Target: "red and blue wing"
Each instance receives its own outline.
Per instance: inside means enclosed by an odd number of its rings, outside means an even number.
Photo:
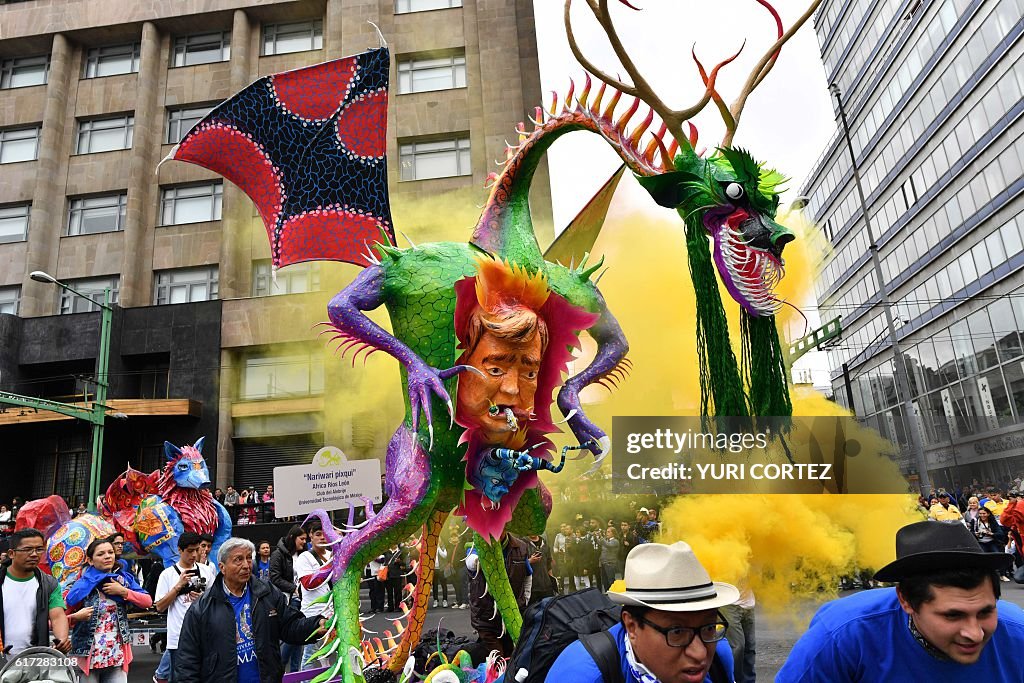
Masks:
[[[338,260],[366,266],[367,245],[386,240],[395,243],[387,187],[386,136],[389,52],[383,47],[354,56],[261,78],[215,108],[183,138],[167,158],[198,164],[220,174],[238,186],[252,199],[267,229],[271,244],[273,266],[283,266],[309,260]]]

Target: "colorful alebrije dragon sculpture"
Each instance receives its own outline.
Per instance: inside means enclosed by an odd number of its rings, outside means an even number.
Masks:
[[[155,554],[168,566],[178,560],[177,537],[183,531],[212,536],[213,540],[209,557],[216,558],[220,545],[231,536],[232,524],[227,510],[210,493],[211,481],[207,464],[202,454],[204,439],[200,438],[192,445],[177,446],[164,441],[165,467],[148,475],[130,468],[108,487],[101,512],[125,536],[127,556]]]
[[[65,589],[83,572],[86,560],[84,551],[93,540],[117,532],[125,538],[124,556],[130,559],[148,556],[159,558],[167,567],[178,560],[177,538],[184,531],[210,535],[214,539],[210,555],[215,558],[220,545],[231,536],[231,520],[225,508],[211,496],[208,467],[202,455],[203,439],[199,438],[194,445],[179,448],[168,442],[163,445],[167,461],[163,469],[146,474],[130,467],[108,487],[99,515],[83,515],[72,519],[66,510],[57,510],[46,532],[48,540],[47,556],[50,571]],[[44,500],[32,504],[45,504]]]
[[[580,445],[600,458],[607,455],[609,439],[581,410],[579,392],[593,382],[614,383],[628,368],[626,339],[591,278],[601,265],[564,266],[544,259],[532,227],[527,193],[541,157],[559,136],[578,129],[595,132],[609,142],[657,201],[677,209],[687,224],[687,242],[698,299],[698,344],[701,365],[703,407],[722,415],[788,415],[788,391],[773,315],[781,303],[771,293],[782,273],[781,250],[792,235],[773,222],[780,178],[729,145],[740,110],[732,112],[729,139],[707,159],[695,153],[695,131],[684,137],[681,124],[711,101],[728,113],[714,85],[721,63],[708,73],[699,68],[707,90],[696,108],[671,111],[653,95],[624,53],[608,17],[606,0],[588,0],[636,86],[609,78],[584,59],[569,36],[576,57],[605,83],[590,104],[590,78],[577,100],[571,88],[560,108],[557,95],[549,111],[538,109],[532,132],[519,125],[519,145],[509,148],[501,171],[490,176],[490,195],[469,242],[395,246],[386,185],[385,133],[389,56],[386,48],[261,79],[220,105],[190,131],[167,158],[199,164],[224,175],[251,196],[268,229],[274,268],[309,260],[339,259],[367,267],[329,303],[329,331],[343,353],[382,350],[399,360],[405,393],[406,416],[386,448],[386,507],[360,527],[324,528],[334,548],[331,561],[306,581],[311,585],[333,577],[331,633],[314,659],[335,654],[338,662],[316,679],[316,683],[342,674],[345,681],[361,680],[367,662],[399,673],[422,632],[441,529],[453,509],[473,528],[481,568],[509,636],[518,640],[521,618],[505,571],[500,542],[501,533],[541,533],[552,501],[536,471],[550,468],[551,402],[557,387],[557,404]],[[540,362],[532,377],[531,401],[486,398],[482,418],[468,397],[472,372],[497,381],[511,371],[483,372],[469,361],[478,346],[473,325],[525,311],[527,318],[541,320]],[[362,568],[373,558],[421,530],[420,557],[407,627],[364,641],[358,611]],[[730,344],[707,237],[715,239],[714,259],[729,290],[744,308],[744,344],[749,396]],[[589,367],[562,382],[562,375],[584,329],[599,345]],[[393,333],[388,333],[364,314],[383,305],[389,312]],[[760,82],[793,28],[782,37],[751,78]],[[642,99],[653,109],[638,128],[626,130]],[[644,147],[640,141],[657,113],[665,122]],[[622,92],[638,98],[616,119],[615,112]],[[488,437],[507,421],[507,439]],[[602,108],[606,85],[615,91]]]

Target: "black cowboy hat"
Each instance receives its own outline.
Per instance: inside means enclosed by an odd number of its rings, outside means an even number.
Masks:
[[[922,521],[898,529],[896,536],[896,560],[878,570],[874,576],[874,581],[895,582],[918,575],[923,575],[949,569],[980,569],[1000,570],[1008,568],[1012,558],[1004,553],[988,553],[983,550],[974,536],[963,524],[931,521]]]

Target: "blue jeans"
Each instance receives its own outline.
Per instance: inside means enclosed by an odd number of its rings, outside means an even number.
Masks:
[[[303,645],[294,645],[286,643],[282,643],[281,650],[281,658],[286,672],[297,672],[301,670],[303,659]],[[292,598],[289,605],[296,610],[299,610],[301,603],[297,598]]]
[[[327,659],[320,659],[309,661],[309,658],[319,650],[323,646],[318,642],[313,642],[302,646],[301,658],[302,662],[300,670],[304,671],[321,667],[327,663]]]
[[[171,654],[172,650],[165,649],[153,677],[162,680],[166,680],[170,681],[172,677]]]

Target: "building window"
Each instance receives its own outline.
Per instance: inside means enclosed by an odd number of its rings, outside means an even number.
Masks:
[[[158,305],[174,304],[214,300],[218,297],[219,274],[217,265],[208,267],[186,268],[156,272],[154,303]]]
[[[249,357],[245,359],[239,395],[241,400],[250,400],[299,397],[322,394],[324,389],[324,369],[322,352],[318,351],[312,353],[289,355]]]
[[[127,193],[114,194],[94,197],[71,199],[69,207],[69,216],[67,234],[69,236],[119,231],[124,229],[125,225]]]
[[[99,311],[104,299],[104,290],[110,288],[110,304],[117,303],[119,292],[119,276],[112,276],[64,281],[68,286],[88,298],[84,299],[65,290],[61,290],[60,313],[65,314]]]
[[[137,73],[139,69],[140,53],[140,43],[120,45],[91,48],[87,53],[84,72],[84,78],[94,78],[133,73]]]
[[[270,259],[254,262],[252,296],[266,296],[292,294],[319,291],[320,287],[320,268],[319,263],[313,262],[294,264],[278,270],[275,282],[272,276]]]
[[[0,314],[6,314],[17,315],[20,296],[20,287],[14,286],[8,287],[0,287]]]
[[[462,0],[396,0],[395,5],[395,14],[461,7],[463,6]]]
[[[40,129],[37,125],[30,128],[9,129],[0,131],[0,164],[36,160],[38,155],[38,142]]]
[[[399,59],[398,64],[399,94],[442,90],[466,87],[466,62],[464,50],[446,57],[434,58],[418,58],[408,57]]]
[[[26,240],[29,225],[30,209],[30,204],[24,204],[0,207],[0,243],[18,242]]]
[[[470,141],[467,136],[454,139],[408,142],[400,142],[401,181],[407,181],[456,176],[471,175],[470,152]]]
[[[222,207],[222,183],[218,181],[196,185],[171,187],[163,189],[161,220],[161,225],[173,225],[220,220]]]
[[[206,106],[171,109],[168,110],[168,122],[166,144],[177,144],[188,133],[195,124],[203,118],[211,111],[212,106]]]
[[[281,24],[268,24],[263,27],[263,55],[267,56],[322,49],[323,43],[323,24],[321,20]]]
[[[130,115],[83,121],[79,122],[79,129],[77,147],[77,154],[97,153],[118,150],[130,149],[133,142],[134,116]]]
[[[0,89],[26,87],[46,84],[49,62],[48,55],[34,57],[5,59],[0,64]]]
[[[174,66],[178,67],[226,61],[230,60],[230,32],[214,32],[216,33],[195,34],[176,38],[174,45]]]

